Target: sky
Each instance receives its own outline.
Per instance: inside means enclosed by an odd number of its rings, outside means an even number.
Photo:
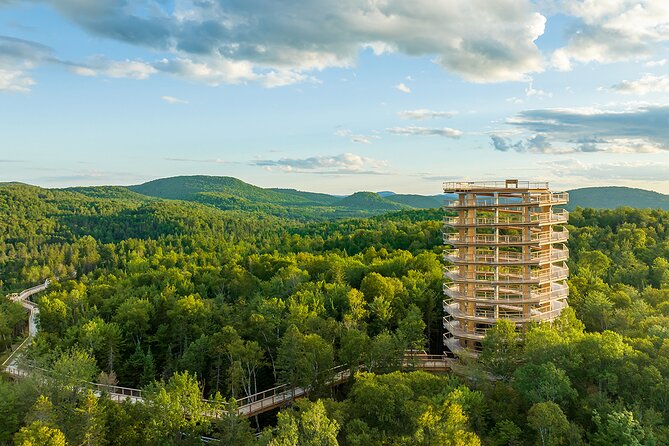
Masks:
[[[442,181],[516,178],[549,181],[554,190],[606,185],[631,186],[669,193],[669,3],[665,0],[241,0],[0,0],[0,181],[19,181],[46,187],[137,184],[157,178],[193,174],[232,176],[263,187],[283,187],[337,194],[364,190],[440,194]]]

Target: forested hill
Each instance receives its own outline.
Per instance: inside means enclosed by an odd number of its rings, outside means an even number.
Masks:
[[[359,192],[346,197],[288,189],[271,188],[267,189],[255,186],[231,177],[203,176],[181,176],[154,180],[140,185],[125,187],[110,187],[76,188],[72,190],[95,197],[140,199],[141,196],[146,197],[194,201],[221,209],[232,209],[268,212],[280,216],[289,216],[295,218],[320,219],[370,216],[393,210],[438,208],[443,205],[446,195],[437,193],[433,195],[399,194],[390,191],[374,192]],[[612,209],[625,206],[636,208],[652,208],[669,209],[669,196],[643,189],[609,186],[611,187],[592,187],[570,190],[570,202],[567,208],[571,210],[577,207],[585,207]],[[435,192],[440,192],[438,183],[435,187]]]
[[[398,210],[404,208],[408,208],[411,206],[404,205],[390,201],[373,192],[358,192],[350,196],[344,198],[339,202],[340,206],[345,206],[354,209],[376,209],[386,211]]]
[[[567,209],[573,209],[579,206],[585,208],[591,208],[612,209],[624,206],[635,208],[655,208],[669,210],[669,195],[659,193],[642,189],[634,188],[609,186],[611,187],[596,187],[582,188],[569,191],[570,197],[570,202]]]
[[[224,210],[233,210],[254,211],[301,220],[325,220],[335,218],[366,217],[403,209],[419,209],[438,208],[444,200],[439,196],[428,196],[393,194],[385,197],[373,192],[359,192],[346,197],[288,189],[272,188],[261,188],[231,177],[203,176],[180,176],[155,180],[139,185],[124,187],[108,187],[74,188],[68,189],[96,198],[121,198],[136,199],[140,197],[156,199],[185,200],[198,203]]]
[[[435,209],[441,207],[448,196],[443,194],[430,195],[398,194],[388,191],[378,192],[358,192],[346,197],[288,189],[258,187],[232,177],[198,175],[163,178],[132,186],[110,186],[76,187],[59,190],[97,199],[123,200],[138,203],[146,203],[164,200],[179,200],[197,203],[221,210],[232,210],[254,212],[302,221],[324,221],[332,219],[369,217],[393,211],[415,209]],[[595,187],[570,190],[570,202],[566,208],[572,210],[578,207],[604,208],[611,209],[623,206],[638,208],[652,208],[669,209],[669,196],[646,190],[621,187]],[[0,187],[15,185],[19,183],[0,183]]]
[[[39,331],[24,357],[37,366],[36,379],[12,381],[0,374],[0,444],[129,446],[198,445],[210,437],[222,445],[258,446],[295,445],[347,446],[390,445],[529,446],[540,444],[596,446],[620,445],[657,446],[669,443],[669,211],[624,208],[613,210],[578,209],[570,214],[569,306],[553,324],[532,325],[519,336],[510,320],[497,323],[483,340],[480,361],[459,364],[470,378],[406,371],[404,356],[407,349],[442,353],[442,210],[404,209],[369,218],[301,222],[261,212],[225,211],[193,201],[150,197],[128,188],[106,187],[53,190],[18,184],[0,185],[0,295],[53,279],[48,289],[33,298],[39,307]],[[212,407],[202,397],[233,405],[242,397],[282,384],[313,389],[309,399],[249,421],[229,414],[218,420],[205,416]],[[27,316],[20,304],[0,298],[0,363],[23,342]],[[87,380],[143,388],[145,400],[123,405],[78,385]],[[335,365],[347,365],[353,377],[334,392],[329,386]],[[358,207],[380,202],[373,193],[337,199]]]
[[[258,203],[271,203],[283,205],[329,205],[337,201],[336,197],[328,195],[277,189],[264,189],[244,182],[232,177],[200,176],[181,176],[154,180],[140,185],[127,187],[133,191],[148,196],[193,201],[201,201],[203,196],[218,197],[232,197]]]

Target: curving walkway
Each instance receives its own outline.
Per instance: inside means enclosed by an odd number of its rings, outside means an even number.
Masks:
[[[248,418],[290,404],[293,400],[307,396],[311,389],[299,387],[292,388],[285,384],[237,400],[237,415],[243,418]],[[20,368],[20,359],[25,349],[38,332],[35,319],[39,312],[37,305],[30,301],[29,297],[47,288],[50,282],[46,280],[43,284],[30,288],[19,293],[8,296],[12,301],[20,302],[29,313],[29,335],[1,366],[5,371],[16,378],[22,378],[30,375],[33,368]],[[424,352],[417,352],[413,351],[407,353],[403,359],[402,368],[407,369],[420,370],[437,373],[450,370],[453,360],[440,355],[428,355]],[[84,383],[87,387],[91,387],[98,396],[105,392],[113,401],[120,402],[126,401],[137,402],[143,402],[142,390],[138,389],[94,383]],[[331,370],[333,377],[328,381],[328,385],[335,386],[347,381],[350,377],[352,371],[346,366],[341,365]],[[212,416],[217,417],[221,415],[213,412]]]
[[[33,295],[46,289],[51,282],[47,279],[44,283],[25,290],[19,293],[10,294],[8,297],[11,301],[18,302],[29,312],[29,335],[9,357],[3,362],[2,367],[9,373],[15,376],[20,374],[25,376],[18,367],[19,360],[26,348],[31,342],[36,335],[38,330],[36,322],[36,317],[39,313],[39,307],[28,299]]]

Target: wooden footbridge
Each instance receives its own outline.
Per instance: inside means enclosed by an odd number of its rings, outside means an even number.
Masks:
[[[243,418],[248,418],[290,404],[296,399],[307,396],[311,389],[302,387],[293,387],[283,384],[237,400],[237,415]],[[48,375],[48,371],[22,365],[20,359],[32,339],[37,333],[37,327],[35,317],[39,312],[37,306],[29,300],[30,296],[46,289],[49,284],[48,280],[42,284],[13,295],[7,296],[12,300],[21,303],[30,314],[29,321],[29,335],[23,342],[5,361],[2,365],[3,370],[17,379],[33,375],[35,370],[40,370]],[[402,362],[402,368],[406,370],[420,370],[436,373],[450,371],[453,359],[438,355],[429,355],[424,352],[409,351],[405,355]],[[81,387],[90,388],[98,395],[107,394],[112,401],[120,402],[126,401],[137,402],[144,402],[143,391],[138,389],[88,382],[84,382]],[[330,386],[336,386],[349,380],[351,373],[351,368],[345,365],[341,365],[330,370],[331,378],[326,382]],[[213,416],[217,416],[214,410]]]

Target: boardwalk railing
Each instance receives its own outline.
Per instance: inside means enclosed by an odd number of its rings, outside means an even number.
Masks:
[[[312,389],[300,387],[294,387],[284,384],[236,400],[237,404],[237,415],[243,418],[248,418],[289,404],[296,399],[307,396]],[[422,353],[405,355],[402,365],[405,368],[435,372],[441,372],[449,370],[451,366],[451,360],[440,355],[429,355]],[[121,402],[128,400],[135,402],[144,402],[143,390],[119,386],[87,382],[82,382],[81,388],[90,388],[98,395],[105,393],[115,402]],[[336,386],[348,380],[352,374],[349,366],[341,365],[329,370],[332,377],[324,383],[329,386]],[[16,378],[23,378],[32,374],[32,370],[39,370],[49,375],[51,371],[29,366],[9,367],[5,370]],[[220,411],[212,411],[211,416],[216,417],[221,416]]]
[[[91,386],[96,392],[109,394],[110,399],[119,402],[127,400],[139,401],[143,401],[142,391],[141,389],[129,388],[120,386],[86,382],[86,384]]]
[[[403,362],[403,368],[408,369],[422,370],[428,372],[444,372],[451,369],[453,360],[452,358],[448,358],[443,355],[431,355],[424,352],[420,352],[416,353],[412,352],[408,352],[404,355]]]
[[[5,360],[1,365],[0,367],[4,369],[5,368],[9,366],[13,361],[17,359],[18,354],[21,350],[31,339],[30,337],[26,337],[22,342]]]
[[[237,400],[238,406],[238,415],[246,417],[250,417],[273,409],[293,401],[294,399],[306,396],[312,390],[308,388],[294,387],[284,384]],[[347,380],[350,376],[350,369],[345,365],[340,365],[328,371],[332,378],[326,381],[326,385],[333,386],[337,385]]]
[[[22,291],[19,293],[14,293],[7,296],[11,301],[20,303],[29,313],[29,334],[16,349],[10,355],[2,364],[1,367],[8,370],[11,374],[15,375],[19,372],[16,364],[21,352],[29,345],[32,339],[36,334],[36,330],[35,315],[40,312],[35,304],[28,300],[30,296],[46,289],[51,282],[47,279],[41,284]],[[16,373],[11,372],[12,369],[16,369]]]
[[[288,404],[294,400],[308,395],[312,388],[292,387],[286,383],[236,400],[237,404],[237,415],[246,418],[254,416]],[[404,356],[402,367],[437,372],[450,369],[449,360],[439,355],[428,355],[424,352],[412,352]],[[105,393],[114,401],[121,402],[128,400],[135,402],[140,402],[144,400],[143,391],[138,389],[106,384],[87,382],[81,382],[81,388],[90,388],[98,395]],[[31,340],[35,333],[31,333],[2,365],[5,371],[16,378],[23,378],[32,375],[34,370],[38,370],[47,376],[52,375],[51,371],[24,364],[19,365],[16,357],[23,346]],[[29,296],[47,288],[49,283],[47,279],[44,284],[25,290],[18,294],[8,296],[15,301],[20,301],[31,313],[31,320],[39,310],[35,304],[25,300]],[[330,378],[323,383],[329,386],[335,386],[348,380],[351,375],[351,369],[346,365],[340,365],[327,371]],[[209,413],[213,417],[220,417],[220,410],[213,410]]]

